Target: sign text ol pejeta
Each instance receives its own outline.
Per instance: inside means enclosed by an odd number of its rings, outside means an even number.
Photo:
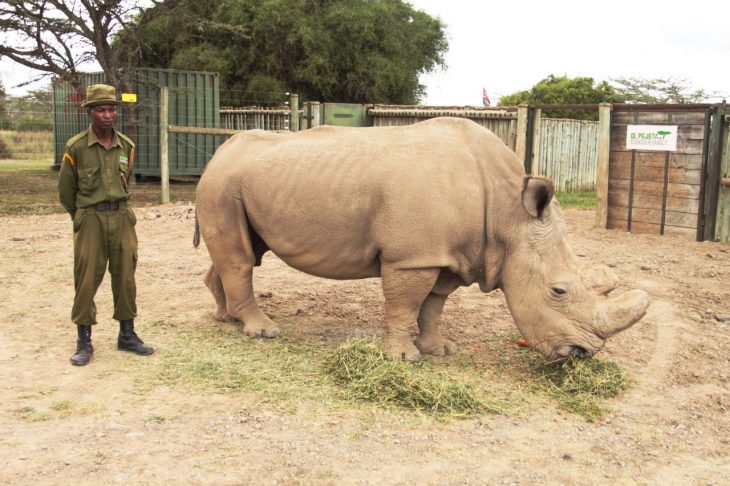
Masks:
[[[677,151],[677,138],[678,126],[674,125],[627,125],[626,149],[631,150],[672,151]]]

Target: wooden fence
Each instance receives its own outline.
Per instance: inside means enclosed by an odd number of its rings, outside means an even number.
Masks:
[[[576,105],[584,109],[599,109],[599,123],[582,121],[541,119],[541,110],[556,107],[566,108],[573,105],[520,105],[515,112],[510,110],[486,110],[470,108],[443,109],[439,108],[370,106],[369,122],[376,126],[412,124],[424,119],[442,116],[460,116],[469,118],[490,128],[511,146],[529,173],[548,176],[555,181],[559,191],[571,191],[595,188],[597,195],[596,222],[598,227],[610,227],[608,219],[616,220],[617,186],[623,184],[619,167],[621,151],[620,129],[614,134],[612,130],[612,104]],[[700,195],[692,201],[698,207],[697,239],[727,241],[730,237],[730,161],[730,122],[723,105],[650,105],[639,107],[631,105],[615,105],[616,112],[631,110],[665,111],[669,113],[667,121],[677,124],[688,124],[670,112],[705,109],[705,136],[711,126],[712,130],[708,138],[702,137]],[[275,129],[287,126],[278,120],[289,116],[289,130],[298,131],[300,126],[310,128],[318,125],[322,119],[319,103],[307,103],[301,111],[295,94],[291,96],[290,111],[257,109],[230,110],[230,120],[223,123],[227,128],[186,127],[170,125],[167,120],[168,102],[168,88],[162,87],[161,92],[160,119],[162,202],[169,201],[167,137],[171,133],[230,135],[248,127]],[[674,223],[669,190],[674,181],[672,157],[664,156],[660,235]],[[639,223],[641,195],[630,189],[642,180],[633,176],[640,173],[642,159],[632,158],[628,210],[629,231]],[[692,140],[696,131],[691,122],[679,138]],[[624,126],[629,121],[645,123],[654,120],[623,120],[617,116],[614,124]],[[633,218],[632,193],[635,197],[637,218]],[[677,231],[691,229],[677,225]]]
[[[598,138],[598,122],[562,119],[541,119],[539,133],[534,142],[533,148],[538,154],[536,158],[538,167],[533,167],[537,174],[552,179],[556,186],[557,190],[566,192],[595,190],[598,160],[597,142]]]
[[[427,119],[446,116],[467,118],[491,130],[511,149],[515,150],[517,135],[517,121],[518,117],[516,109],[501,109],[470,107],[440,107],[375,105],[368,110],[368,115],[372,120],[373,126],[398,126],[414,124]]]
[[[534,134],[532,172],[552,179],[559,191],[587,191],[595,189],[597,162],[597,122],[556,119],[541,119],[537,117],[540,129]],[[366,112],[372,126],[399,126],[413,124],[430,118],[447,116],[468,118],[492,131],[511,149],[517,151],[519,124],[518,108],[444,107],[424,106],[370,105]],[[271,108],[249,107],[245,108],[224,108],[220,110],[221,128],[229,130],[290,130],[291,108]],[[319,116],[318,105],[313,113],[309,102],[303,110],[298,110],[301,129],[319,124],[313,119]]]
[[[543,119],[538,115],[534,119],[539,129],[534,131],[532,143],[532,173],[551,178],[560,192],[595,190],[598,161],[597,138],[598,122],[560,119]],[[522,116],[516,108],[499,109],[472,107],[450,107],[394,106],[376,105],[368,110],[368,115],[372,120],[373,126],[398,126],[412,124],[434,117],[451,116],[468,118],[492,131],[509,147],[515,151],[525,142],[518,142],[518,133],[527,129],[525,123],[519,123]],[[525,157],[523,151],[519,157]]]
[[[271,108],[250,107],[246,108],[221,108],[220,113],[221,127],[226,129],[239,130],[251,130],[256,129],[276,131],[277,130],[289,130],[291,110],[287,108]]]

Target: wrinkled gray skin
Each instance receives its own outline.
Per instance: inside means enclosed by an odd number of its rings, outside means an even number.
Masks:
[[[563,216],[549,179],[526,176],[514,153],[488,130],[466,119],[439,118],[406,127],[362,128],[322,127],[288,135],[254,131],[236,135],[219,148],[199,182],[196,198],[198,223],[213,263],[205,279],[217,303],[216,319],[241,319],[245,334],[254,337],[278,337],[281,331],[257,306],[252,285],[252,271],[269,249],[290,266],[316,276],[337,279],[382,278],[387,328],[385,347],[392,357],[417,360],[423,354],[452,354],[456,348],[439,330],[439,320],[447,296],[459,287],[477,283],[485,293],[501,287],[520,333],[534,348],[550,360],[571,355],[587,358],[599,351],[610,336],[636,323],[645,313],[650,302],[647,294],[639,289],[617,296],[609,295],[617,280],[605,266],[581,270],[566,240]],[[419,329],[414,343],[410,333]]]

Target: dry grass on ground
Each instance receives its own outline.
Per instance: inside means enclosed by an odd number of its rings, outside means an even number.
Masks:
[[[63,213],[63,209],[58,201],[57,187],[58,179],[58,172],[52,169],[54,159],[48,157],[39,159],[20,160],[16,159],[0,160],[0,215],[22,215]],[[132,182],[132,203],[138,207],[159,204],[161,193],[160,184],[156,182]],[[170,199],[172,203],[181,202],[189,203],[195,200],[195,181],[180,182],[172,180],[170,187]]]

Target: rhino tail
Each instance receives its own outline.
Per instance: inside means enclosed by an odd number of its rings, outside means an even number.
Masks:
[[[200,241],[200,232],[198,219],[197,214],[197,206],[195,206],[195,227],[193,241],[194,248],[198,248]],[[207,162],[203,167],[201,171],[200,177],[201,179],[207,168]]]
[[[195,227],[193,240],[193,244],[195,248],[198,248],[200,241],[200,232],[197,214],[197,211],[195,211]]]

